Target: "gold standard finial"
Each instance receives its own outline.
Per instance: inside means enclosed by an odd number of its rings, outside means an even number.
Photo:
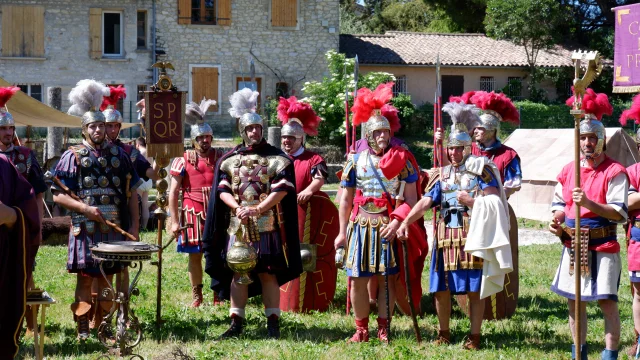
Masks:
[[[581,110],[582,102],[582,98],[587,88],[601,72],[603,67],[600,56],[597,51],[576,51],[572,53],[572,59],[574,63],[575,74],[573,84],[575,97],[574,106],[574,110]],[[580,77],[581,67],[582,69],[581,62],[587,60],[586,69],[582,77]]]
[[[161,62],[157,62],[150,67],[154,68],[158,68],[160,70],[160,74],[156,83],[153,87],[154,91],[177,91],[177,87],[173,86],[172,81],[167,74],[167,69],[175,70],[171,63],[167,62]]]

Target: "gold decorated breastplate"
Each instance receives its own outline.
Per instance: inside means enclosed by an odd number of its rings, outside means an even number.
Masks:
[[[234,198],[240,206],[247,207],[256,207],[267,198],[271,191],[271,181],[278,173],[286,168],[289,164],[286,158],[279,156],[270,156],[264,157],[254,154],[247,155],[234,155],[224,160],[221,166],[221,170],[224,171],[231,180],[231,187]],[[274,231],[277,229],[274,210],[270,209],[251,219],[252,225],[258,233]],[[240,220],[232,214],[230,226],[228,230],[229,234],[235,234],[240,226]],[[251,240],[258,240],[252,237]]]
[[[391,179],[387,179],[379,168],[380,157],[375,155],[371,155],[367,149],[359,154],[356,165],[356,185],[357,189],[361,190],[364,197],[383,198],[383,188],[380,182],[374,172],[377,172],[382,183],[391,197],[395,198],[399,188],[400,182],[397,176]],[[376,206],[371,202],[369,202],[360,207],[369,213],[378,213],[387,209],[386,207],[380,208]]]

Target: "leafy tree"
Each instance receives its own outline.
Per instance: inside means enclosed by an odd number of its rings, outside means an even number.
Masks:
[[[348,5],[340,6],[340,34],[363,34],[372,33],[366,21],[364,21],[349,10]]]
[[[331,50],[326,53],[329,75],[321,81],[306,82],[302,90],[306,97],[301,100],[308,102],[316,112],[323,120],[320,125],[318,140],[323,143],[344,144],[345,124],[345,90],[349,91],[349,107],[353,105],[352,94],[355,86],[354,77],[354,59],[348,58],[343,54]],[[393,74],[381,72],[369,72],[365,74],[360,73],[357,88],[367,87],[373,89],[382,83],[395,80]],[[401,119],[412,116],[413,106],[407,96],[393,102],[398,108]]]
[[[455,31],[443,31],[446,32],[483,33],[485,30],[484,22],[487,5],[487,0],[467,0],[463,2],[456,0],[422,0],[425,4],[438,14],[438,23],[434,27],[445,30],[452,29]]]
[[[558,34],[556,30],[561,18],[560,8],[556,0],[488,0],[485,22],[487,34],[492,38],[508,40],[523,47],[527,57],[527,61],[530,67],[531,79],[529,86],[530,93],[535,94],[539,93],[536,87],[537,78],[535,64],[540,50],[550,48],[556,43]]]
[[[381,12],[381,16],[386,28],[393,30],[417,32],[423,32],[427,30],[428,26],[432,19],[430,15],[431,11],[429,7],[424,4],[421,0],[412,0],[414,1],[398,2],[392,3],[386,6]]]

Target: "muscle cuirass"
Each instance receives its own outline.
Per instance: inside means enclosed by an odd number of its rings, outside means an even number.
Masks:
[[[393,200],[395,198],[399,189],[400,182],[397,176],[391,179],[387,179],[382,173],[378,165],[380,160],[380,156],[372,155],[367,150],[360,153],[355,165],[356,179],[356,189],[361,190],[364,197],[383,198],[383,188],[382,184]],[[365,211],[375,213],[387,210],[386,207],[378,208],[373,202],[369,202],[362,206]],[[376,171],[381,181],[381,183],[375,173]]]
[[[126,195],[123,190],[126,180],[122,178],[118,146],[110,145],[99,153],[103,156],[95,155],[86,146],[80,145],[70,148],[75,154],[78,168],[77,175],[77,181],[78,187],[76,193],[85,204],[97,207],[101,212],[104,218],[120,225],[119,209],[121,204],[126,201]],[[96,223],[87,219],[84,214],[72,212],[72,222],[74,234],[79,235],[83,222],[88,234],[94,234]],[[111,229],[103,224],[99,224],[100,231],[107,234]]]
[[[441,202],[441,216],[446,226],[452,228],[462,228],[465,222],[463,218],[468,217],[468,208],[457,201],[457,191],[466,191],[474,198],[479,189],[478,176],[467,171],[462,164],[455,172],[451,165],[442,169],[441,182],[442,199]]]
[[[221,163],[220,168],[229,177],[233,196],[240,206],[247,207],[256,207],[267,198],[271,191],[271,183],[275,176],[282,171],[290,164],[290,160],[282,156],[269,156],[263,157],[256,154],[243,155],[239,154],[228,157]],[[266,211],[249,221],[252,228],[251,234],[258,232],[258,233],[275,231],[277,228],[275,212],[273,208]],[[240,226],[240,220],[233,214],[231,214],[230,226],[228,230],[228,234],[235,234]],[[258,241],[258,236],[252,236],[250,241]]]

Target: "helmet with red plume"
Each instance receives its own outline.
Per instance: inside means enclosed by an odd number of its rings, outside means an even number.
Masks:
[[[477,107],[482,110],[483,113],[480,117],[480,123],[479,127],[483,127],[488,131],[498,131],[500,122],[508,122],[517,125],[520,123],[520,116],[518,111],[511,100],[505,94],[501,93],[478,91],[469,100]]]
[[[11,86],[9,87],[0,87],[0,126],[15,126],[15,122],[12,115],[7,111],[6,104],[9,100],[16,92],[20,90],[20,87]]]
[[[364,124],[365,128],[365,132],[369,146],[376,152],[381,150],[373,138],[373,132],[377,130],[389,130],[391,135],[400,129],[400,120],[398,116],[398,110],[392,105],[388,103],[392,98],[393,94],[392,90],[394,83],[390,81],[389,83],[381,84],[373,91],[367,88],[362,88],[358,90],[356,99],[352,109],[353,116],[352,120],[354,125]]]
[[[613,111],[613,108],[609,102],[607,95],[603,93],[596,93],[592,88],[587,88],[582,98],[581,108],[585,113],[585,117],[580,123],[580,134],[596,134],[598,141],[593,155],[587,156],[589,158],[596,158],[604,151],[605,139],[605,128],[601,121],[603,114],[611,115]],[[571,96],[566,102],[566,105],[575,108],[575,96]],[[572,86],[572,91],[574,90]]]
[[[280,97],[279,104],[277,108],[277,115],[283,126],[281,130],[281,136],[292,136],[298,139],[304,139],[305,135],[309,135],[314,136],[318,134],[318,127],[321,119],[312,108],[310,104],[299,101],[295,96],[292,96],[287,99]]]
[[[621,116],[619,120],[622,126],[626,125],[629,119],[634,120],[636,124],[640,124],[640,94],[634,97],[630,108],[622,112]],[[640,142],[640,127],[636,135],[636,142]]]
[[[118,87],[109,86],[109,95],[104,97],[103,101],[99,109],[104,113],[106,123],[122,123],[123,119],[122,115],[115,107],[120,99],[126,98],[126,89],[121,85],[116,86]]]

